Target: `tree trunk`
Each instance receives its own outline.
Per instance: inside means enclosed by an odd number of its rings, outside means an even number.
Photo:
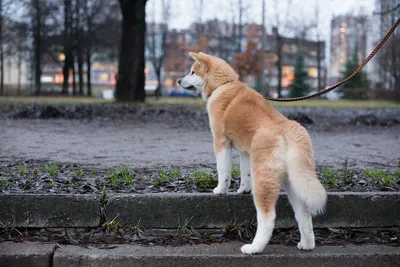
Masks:
[[[119,65],[115,96],[118,101],[132,101],[145,102],[145,92],[144,88],[145,82],[145,75],[144,71],[145,65],[145,60],[144,56],[145,50],[145,35],[146,31],[145,12],[145,8],[147,0],[119,0],[123,17],[122,22],[122,31],[121,46],[119,58]]]
[[[87,84],[87,96],[92,96],[91,79],[91,51],[90,44],[88,44],[87,52],[86,56],[86,60],[87,74],[86,72],[87,78],[86,80]]]
[[[91,48],[92,28],[92,16],[93,15],[89,14],[88,8],[89,9],[88,5],[88,1],[87,0],[84,6],[84,13],[86,17],[87,21],[87,35],[85,36],[86,52],[86,59],[85,57],[86,63],[86,71],[87,92],[87,96],[92,96],[91,79]]]
[[[395,85],[394,89],[395,95],[395,101],[400,102],[400,77],[395,77]]]
[[[82,96],[84,95],[83,84],[83,58],[82,51],[80,47],[78,47],[77,51],[77,55],[78,73],[78,77],[79,91],[79,95]],[[80,46],[80,44],[77,45]]]
[[[64,58],[63,73],[63,77],[62,94],[68,94],[69,76],[70,54],[70,21],[69,21],[71,10],[71,0],[64,0]]]
[[[35,94],[39,96],[41,89],[41,50],[42,52],[41,43],[41,31],[42,21],[41,8],[41,4],[39,0],[34,0],[34,8],[36,13],[34,17],[33,18],[33,25],[35,26],[34,33],[34,54],[35,76]]]
[[[322,43],[321,41],[317,41],[317,88],[318,92],[322,90],[321,75],[322,77],[321,64],[322,57],[321,44]]]
[[[280,35],[279,34],[278,28],[274,28],[275,35],[276,39],[277,47],[277,56],[278,58],[276,64],[278,75],[277,80],[278,78],[277,90],[278,98],[281,98],[282,82],[282,40]]]
[[[21,87],[21,77],[22,61],[22,55],[23,51],[20,50],[18,56],[17,68],[18,70],[17,87],[17,93],[18,97],[20,95]]]
[[[70,67],[72,71],[72,83],[73,95],[77,95],[76,80],[76,76],[75,63],[75,59],[73,55],[71,57],[71,65]]]
[[[157,88],[155,92],[155,95],[158,99],[161,95],[161,91],[162,87],[161,82],[161,68],[160,68],[156,69],[157,82],[158,84],[157,83]]]

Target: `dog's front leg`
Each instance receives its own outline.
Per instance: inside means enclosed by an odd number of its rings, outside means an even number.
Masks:
[[[232,167],[231,158],[231,144],[228,142],[218,142],[218,140],[214,140],[214,149],[216,157],[217,170],[218,174],[218,186],[212,191],[216,194],[224,194],[228,193],[229,188],[231,180],[231,165]]]
[[[240,174],[241,176],[240,187],[237,191],[237,193],[241,194],[246,193],[250,193],[252,188],[251,182],[252,182],[251,178],[250,165],[250,159],[249,155],[245,152],[241,152],[240,155]]]

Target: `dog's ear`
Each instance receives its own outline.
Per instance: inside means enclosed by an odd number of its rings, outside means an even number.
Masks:
[[[202,53],[198,53],[190,52],[189,55],[197,62],[199,63],[197,64],[203,65],[208,62],[207,56],[206,55]]]

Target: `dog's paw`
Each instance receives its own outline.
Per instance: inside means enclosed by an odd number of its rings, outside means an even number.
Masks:
[[[249,194],[251,192],[251,188],[245,187],[246,186],[241,186],[237,191],[238,194]]]
[[[303,250],[313,250],[315,247],[315,242],[305,242],[300,241],[297,246],[298,249]]]
[[[254,254],[261,253],[263,250],[263,248],[261,248],[252,244],[247,244],[241,247],[241,252],[245,254]]]
[[[213,191],[213,193],[219,195],[223,194],[227,194],[228,192],[228,188],[218,187],[216,187]]]

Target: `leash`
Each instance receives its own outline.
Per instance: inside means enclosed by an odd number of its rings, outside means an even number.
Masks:
[[[273,98],[265,97],[265,99],[273,101],[282,102],[300,101],[301,100],[309,99],[320,96],[329,92],[333,90],[338,87],[352,78],[363,69],[363,68],[375,55],[381,48],[393,33],[400,23],[400,19],[398,19],[388,32],[375,48],[370,54],[354,72],[349,76],[345,79],[337,83],[336,84],[325,89],[313,94],[305,96],[289,98]]]

